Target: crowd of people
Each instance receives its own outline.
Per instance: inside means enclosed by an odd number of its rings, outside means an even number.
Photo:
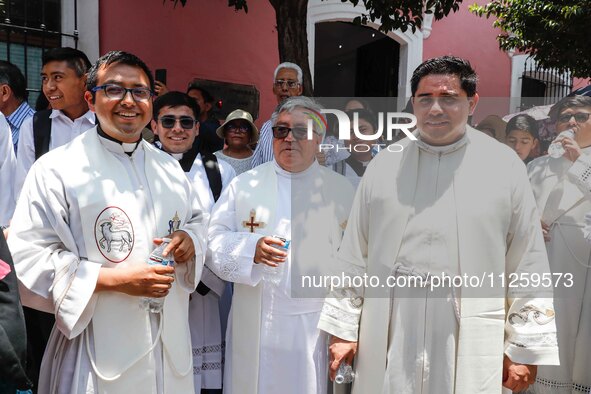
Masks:
[[[203,393],[499,393],[503,391],[541,393],[591,392],[591,294],[591,97],[567,96],[550,110],[561,155],[545,156],[535,119],[521,113],[505,123],[497,116],[486,117],[475,129],[468,123],[478,104],[477,76],[468,61],[450,55],[424,61],[410,78],[412,97],[404,111],[413,115],[412,136],[400,131],[388,139],[369,103],[359,97],[342,103],[351,125],[351,138],[343,140],[317,100],[303,95],[303,72],[296,63],[280,63],[274,71],[272,87],[278,106],[259,130],[249,112],[237,107],[223,119],[212,118],[213,95],[192,81],[185,92],[170,91],[135,54],[119,51],[108,52],[92,64],[83,52],[72,48],[54,48],[43,54],[42,95],[48,102],[36,112],[28,105],[25,80],[17,66],[0,61],[0,223],[4,231],[0,244],[1,359],[0,391],[8,393]],[[346,364],[354,368],[352,386],[333,383]],[[329,278],[318,285],[304,285],[306,278]],[[152,252],[160,244],[165,245],[161,257]],[[375,149],[396,143],[401,149]]]

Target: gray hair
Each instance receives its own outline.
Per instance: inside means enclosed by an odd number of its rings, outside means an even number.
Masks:
[[[325,108],[319,103],[310,97],[304,96],[291,96],[279,105],[275,112],[272,114],[271,121],[274,127],[275,126],[278,118],[281,113],[292,113],[297,109],[306,109],[313,112],[318,119],[313,119],[313,130],[320,135],[324,136],[326,132],[326,117],[320,112]]]
[[[302,84],[303,82],[303,74],[302,70],[299,65],[296,64],[291,62],[283,62],[277,66],[274,72],[274,76],[273,79],[275,80],[279,71],[282,69],[292,69],[296,71],[297,75],[298,83]]]

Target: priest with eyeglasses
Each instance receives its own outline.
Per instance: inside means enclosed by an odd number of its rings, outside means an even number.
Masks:
[[[352,187],[345,178],[319,165],[315,156],[326,130],[326,121],[320,113],[321,107],[311,98],[300,96],[286,99],[272,116],[272,126],[274,160],[242,174],[234,179],[213,208],[208,232],[210,268],[221,277],[234,283],[234,293],[226,340],[227,345],[224,384],[224,393],[258,394],[273,393],[325,393],[327,389],[327,370],[326,336],[316,329],[327,288],[307,286],[303,278],[320,276],[331,271],[333,258],[338,249],[354,193]],[[308,137],[308,127],[312,128],[311,138]]]
[[[15,213],[8,241],[13,254],[22,302],[26,306],[55,314],[55,323],[41,365],[38,393],[194,393],[193,372],[188,314],[189,297],[199,283],[205,251],[205,220],[200,202],[177,161],[141,139],[141,133],[152,117],[152,94],[154,83],[151,72],[143,61],[130,53],[114,50],[99,58],[89,72],[85,97],[99,124],[67,144],[51,151],[35,162],[27,176]],[[171,238],[163,253],[174,257],[174,265],[148,263],[152,251],[163,237]],[[163,299],[162,311],[150,311],[142,307],[142,299]]]

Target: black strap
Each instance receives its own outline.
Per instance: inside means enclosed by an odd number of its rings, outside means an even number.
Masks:
[[[211,190],[215,201],[217,202],[221,194],[222,186],[222,182],[219,164],[215,155],[206,151],[201,151],[202,160],[205,170],[207,176],[210,189]],[[200,281],[198,285],[196,290],[198,294],[204,296],[209,293],[210,289],[207,285]]]
[[[222,182],[220,170],[219,165],[217,158],[214,154],[207,152],[201,152],[203,163],[208,180],[209,186],[212,192],[215,201],[217,202],[221,194],[222,188]]]
[[[52,110],[43,110],[35,113],[33,117],[33,131],[35,154],[35,160],[39,159],[41,156],[49,151],[49,147],[51,131],[52,120],[50,117]]]
[[[221,195],[222,185],[221,175],[219,165],[216,156],[203,148],[201,143],[196,139],[190,150],[183,154],[183,157],[178,161],[184,172],[189,172],[193,164],[198,153],[200,153],[208,181],[210,189],[211,190],[215,201],[217,201]]]
[[[219,164],[215,155],[201,148],[202,146],[200,141],[196,140],[190,150],[184,154],[179,163],[185,172],[189,172],[197,155],[201,149],[202,160],[208,181],[210,189],[213,195],[214,201],[218,200],[221,194],[222,187],[221,172],[220,174]],[[200,281],[195,291],[202,296],[204,296],[209,293],[210,289],[207,285]]]
[[[202,296],[204,296],[209,293],[211,289],[201,281],[200,281],[196,289],[196,292]]]
[[[183,154],[183,157],[179,160],[179,164],[180,164],[184,172],[190,172],[196,157],[199,152],[199,149],[197,143],[195,142],[191,148],[190,150]]]
[[[362,163],[356,160],[351,156],[349,156],[345,161],[355,172],[359,177],[363,176],[366,168]]]

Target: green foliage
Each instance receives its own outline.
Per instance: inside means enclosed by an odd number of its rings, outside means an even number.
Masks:
[[[408,0],[361,0],[361,2],[366,9],[367,13],[355,18],[353,22],[359,24],[366,24],[370,21],[380,24],[379,30],[386,33],[395,30],[399,29],[404,32],[410,28],[413,33],[422,26],[424,13],[433,14],[435,20],[439,20],[446,16],[451,12],[457,11],[462,0],[428,0],[424,1]],[[360,0],[340,0],[343,2],[350,2],[355,6],[359,4]]]
[[[361,24],[366,24],[370,21],[380,23],[379,31],[387,32],[399,29],[403,31],[410,29],[414,32],[422,26],[424,10],[428,14],[433,14],[436,20],[442,19],[450,13],[458,11],[459,5],[464,0],[424,0],[420,1],[414,0],[340,0],[343,2],[349,2],[356,6],[360,3],[366,8],[367,13],[355,18],[354,23]],[[243,10],[248,13],[248,0],[228,0],[228,6],[233,7],[237,11]],[[289,0],[281,0],[281,2],[274,0],[269,1],[275,6],[284,6],[289,7]],[[184,6],[187,0],[170,0],[175,2],[175,6],[179,2]]]
[[[507,50],[515,49],[530,54],[540,66],[547,68],[555,68],[561,71],[571,71],[576,77],[591,77],[591,41],[589,34],[591,27],[591,8],[588,0],[495,0],[483,6],[475,4],[470,6],[470,10],[477,15],[488,18],[495,17],[493,25],[503,31],[498,37],[500,49]]]

